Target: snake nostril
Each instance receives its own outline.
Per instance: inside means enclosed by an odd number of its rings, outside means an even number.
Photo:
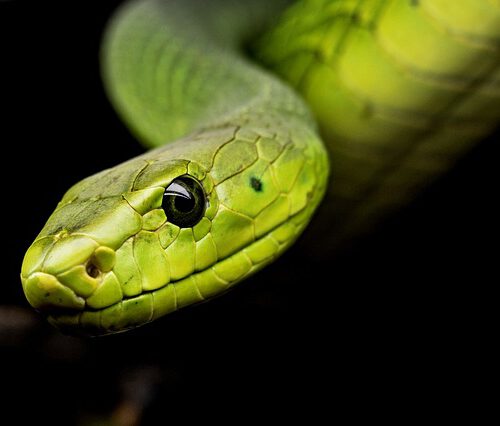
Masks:
[[[100,269],[96,266],[93,262],[89,261],[86,266],[86,271],[88,275],[92,278],[97,278],[101,273]]]

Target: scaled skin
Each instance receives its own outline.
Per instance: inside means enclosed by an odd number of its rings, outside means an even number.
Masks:
[[[182,307],[202,301],[221,293],[273,260],[291,244],[305,227],[322,196],[326,181],[325,154],[315,134],[306,130],[299,139],[246,128],[229,127],[212,131],[206,131],[158,149],[86,179],[69,190],[26,255],[22,270],[23,287],[29,302],[37,309],[46,314],[54,325],[70,333],[97,335],[121,331],[141,325]],[[206,194],[207,208],[201,221],[192,228],[180,228],[170,223],[161,207],[164,190],[176,177],[188,175],[201,182]]]
[[[110,98],[124,121],[144,144],[158,149],[83,181],[68,192],[29,251],[23,263],[22,280],[27,299],[58,326],[70,332],[105,334],[140,325],[174,310],[219,294],[276,258],[304,229],[322,198],[328,179],[328,157],[316,131],[316,123],[306,104],[284,84],[237,52],[243,43],[256,38],[287,1],[191,0],[136,0],[128,3],[112,20],[103,44],[103,76]],[[487,133],[500,119],[499,61],[500,7],[497,0],[419,0],[301,0],[285,14],[277,26],[257,43],[256,54],[275,71],[289,80],[310,105],[331,153],[334,180],[313,234],[323,238],[315,255],[327,257],[342,238],[350,240],[390,211],[408,201],[427,181],[445,171],[459,154]],[[188,174],[202,183],[207,197],[205,217],[193,228],[180,229],[170,223],[160,207],[164,189],[174,178]]]
[[[69,190],[26,255],[22,270],[23,287],[29,302],[46,315],[53,324],[70,333],[97,335],[121,331],[143,324],[177,309],[220,294],[273,260],[291,244],[306,226],[324,194],[328,173],[327,153],[317,134],[315,124],[307,107],[293,91],[270,75],[252,66],[238,51],[238,45],[267,21],[272,10],[265,2],[219,1],[230,18],[222,23],[213,2],[145,0],[128,3],[112,21],[103,44],[103,75],[111,98],[120,113],[145,144],[161,147],[113,168],[86,179]],[[203,185],[207,205],[204,217],[194,227],[180,229],[169,221],[161,207],[164,190],[176,177],[190,175]]]
[[[340,244],[370,230],[383,218],[410,202],[424,187],[451,168],[456,160],[495,129],[500,122],[500,3],[495,0],[367,0],[363,1],[299,0],[287,11],[269,33],[264,36],[256,50],[261,61],[291,84],[304,98],[314,113],[330,153],[332,174],[335,180],[330,184],[321,215],[314,223],[314,235],[326,235],[320,252],[329,252]]]

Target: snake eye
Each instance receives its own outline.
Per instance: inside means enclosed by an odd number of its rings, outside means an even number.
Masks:
[[[162,207],[166,215],[169,222],[183,228],[192,227],[200,221],[204,214],[206,206],[206,199],[204,191],[200,183],[189,176],[185,175],[175,179],[166,187],[163,198]]]

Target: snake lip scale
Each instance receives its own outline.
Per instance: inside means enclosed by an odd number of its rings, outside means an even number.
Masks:
[[[155,290],[145,291],[139,296],[125,297],[121,300],[109,306],[98,309],[92,309],[86,310],[85,304],[78,310],[62,309],[60,314],[53,313],[46,316],[48,321],[62,331],[74,334],[79,334],[89,336],[98,336],[122,332],[150,322],[161,314],[155,313],[155,293],[168,291],[170,287],[174,296],[174,302],[172,306],[172,312],[181,307],[178,303],[176,296],[175,286],[182,282],[189,282],[196,287],[196,277],[208,270],[213,270],[214,264],[204,270],[198,271],[188,277],[173,281]],[[264,236],[255,240],[247,250],[261,242],[265,238],[272,238],[278,248],[276,252],[252,264],[252,269],[231,281],[226,281],[219,277],[227,288],[214,296],[219,296],[223,294],[233,286],[273,260],[289,245],[289,241],[285,240],[281,243],[271,235],[281,226],[279,225],[270,231],[270,235]],[[142,315],[133,317],[133,321],[128,322],[115,313],[123,310],[124,305],[132,306],[144,303],[144,299],[151,296],[151,305],[149,309],[144,309]],[[101,319],[86,323],[86,316],[92,317],[96,315],[101,316],[104,311],[111,312],[115,322],[107,323],[106,327],[102,326]],[[196,304],[206,302],[210,296],[206,299],[197,287],[201,300],[190,304]],[[229,261],[238,254],[234,254],[218,261]],[[79,325],[75,332],[75,324]],[[293,216],[299,217],[300,212]]]

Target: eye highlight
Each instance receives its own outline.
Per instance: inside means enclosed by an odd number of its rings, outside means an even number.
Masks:
[[[205,194],[203,188],[200,183],[188,175],[184,175],[173,180],[166,188],[163,196],[162,207],[167,217],[167,221],[182,228],[192,227],[198,223],[204,215],[207,203]]]

